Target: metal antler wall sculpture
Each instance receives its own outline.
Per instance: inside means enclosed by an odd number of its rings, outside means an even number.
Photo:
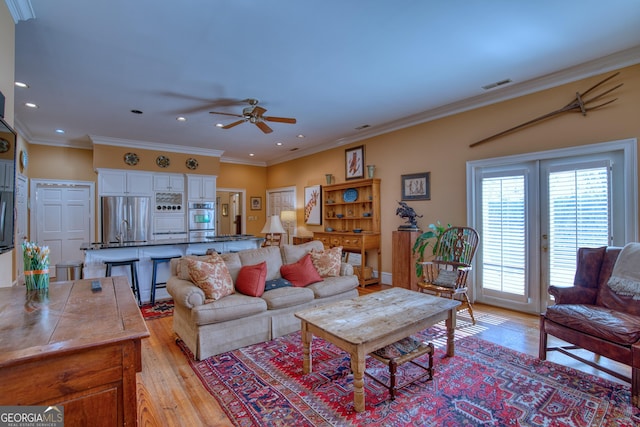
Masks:
[[[568,104],[561,108],[501,132],[471,144],[470,147],[476,146],[525,127],[540,121],[545,120],[563,113],[573,111],[580,112],[586,116],[587,111],[591,111],[612,103],[618,98],[593,106],[588,106],[590,104],[624,85],[621,83],[614,87],[588,99],[585,99],[585,96],[600,86],[618,75],[619,71],[601,81],[590,88],[583,93],[576,92],[576,98]]]

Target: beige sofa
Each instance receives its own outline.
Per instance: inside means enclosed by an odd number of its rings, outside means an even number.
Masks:
[[[300,321],[293,315],[296,311],[358,296],[358,281],[350,264],[342,263],[339,277],[327,277],[322,281],[303,287],[283,287],[267,291],[260,297],[247,296],[237,292],[215,301],[205,303],[205,296],[202,290],[190,281],[179,279],[177,273],[179,259],[173,259],[171,263],[171,275],[167,283],[167,289],[175,304],[173,319],[174,332],[182,339],[198,360],[249,345],[267,341],[300,329]],[[299,245],[288,245],[247,250],[222,255],[235,283],[239,271],[242,266],[253,265],[266,261],[267,267],[266,281],[280,278],[280,267],[285,264],[291,264],[296,262],[313,249],[323,251],[323,244],[319,241],[314,241]]]

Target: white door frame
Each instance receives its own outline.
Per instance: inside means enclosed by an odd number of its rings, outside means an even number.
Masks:
[[[241,228],[246,235],[246,229],[247,214],[246,193],[246,189],[242,188],[216,187],[216,191],[236,193],[240,193],[242,210],[241,217]],[[216,211],[216,215],[218,214]]]
[[[95,241],[95,183],[91,181],[52,180],[46,179],[30,179],[30,185],[29,208],[30,209],[29,222],[29,239],[32,241],[37,241],[37,213],[38,215],[37,208],[38,207],[36,197],[38,188],[46,186],[72,187],[77,186],[89,186],[90,200],[89,206],[90,212],[89,224],[90,228],[90,240],[91,242]]]

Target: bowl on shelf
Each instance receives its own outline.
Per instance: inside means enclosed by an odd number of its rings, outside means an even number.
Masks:
[[[363,215],[363,217],[371,217],[371,212],[364,212]]]
[[[354,231],[352,232],[357,233],[361,233],[362,231],[362,229],[358,228],[352,230]]]
[[[337,214],[336,217],[338,218],[342,218],[345,216],[342,214]]]
[[[327,232],[333,232],[334,230],[334,229],[330,227],[326,227],[325,230]]]

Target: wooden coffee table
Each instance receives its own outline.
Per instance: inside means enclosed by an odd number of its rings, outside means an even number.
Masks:
[[[459,301],[437,297],[401,288],[394,288],[387,290],[298,312],[294,315],[301,320],[301,334],[303,345],[303,370],[304,374],[312,372],[312,363],[311,342],[314,335],[334,344],[351,355],[351,367],[354,377],[354,408],[357,413],[365,410],[364,377],[366,355],[376,350],[427,328],[442,320],[446,320],[447,334],[447,356],[454,356],[454,332],[456,325],[456,306],[461,305]]]

